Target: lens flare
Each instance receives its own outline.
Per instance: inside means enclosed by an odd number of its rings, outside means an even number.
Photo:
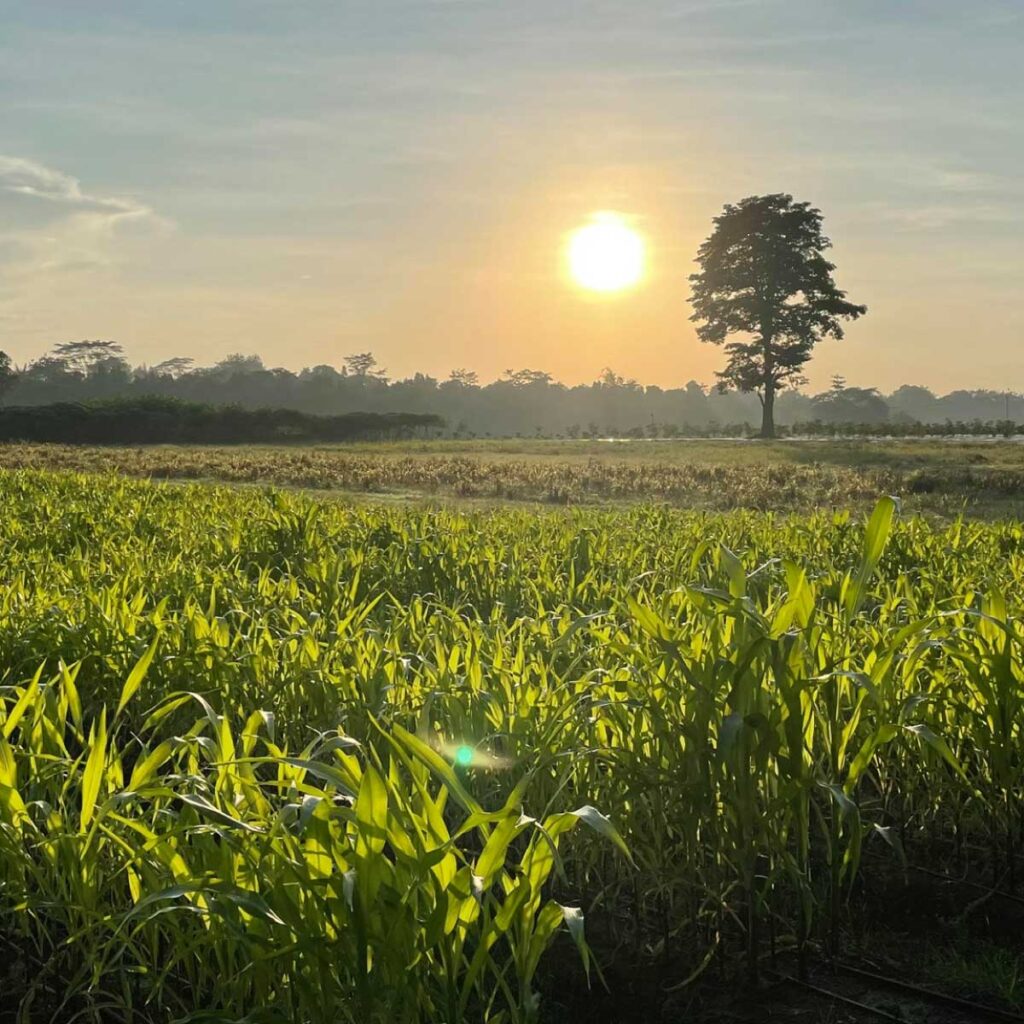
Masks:
[[[457,741],[446,742],[440,738],[436,738],[431,744],[435,750],[459,769],[466,769],[470,768],[491,771],[508,769],[515,763],[514,759],[496,755],[485,749],[480,745]]]

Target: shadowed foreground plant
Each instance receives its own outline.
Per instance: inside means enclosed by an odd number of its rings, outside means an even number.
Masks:
[[[266,1021],[534,1021],[539,1007],[533,981],[541,956],[564,924],[589,962],[580,910],[546,900],[542,890],[559,863],[559,839],[582,820],[625,849],[613,826],[591,806],[535,820],[521,813],[519,787],[498,811],[485,811],[442,758],[420,739],[397,726],[373,750],[342,734],[324,735],[295,754],[276,742],[273,718],[255,711],[238,731],[198,693],[174,695],[151,713],[137,736],[121,725],[156,647],[155,642],[126,682],[115,714],[84,722],[73,668],[44,683],[40,674],[5,697],[0,757],[0,879],[8,920],[30,945],[39,971],[24,1008],[26,1014],[42,992],[64,988],[55,1017],[76,1008],[100,1020],[102,1010],[195,1020],[194,1007],[209,1007],[217,1020],[246,1019],[254,1007]],[[187,732],[161,736],[161,726],[185,702],[201,712]]]

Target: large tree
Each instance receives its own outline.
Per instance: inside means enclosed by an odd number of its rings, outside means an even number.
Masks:
[[[843,338],[841,319],[854,319],[866,313],[866,307],[849,303],[832,278],[834,267],[822,254],[832,244],[822,233],[822,212],[783,193],[745,198],[735,205],[726,205],[696,257],[701,270],[691,276],[693,315],[701,341],[721,345],[734,335],[747,336],[724,345],[730,361],[719,375],[721,388],[757,393],[762,405],[762,438],[774,437],[774,401],[779,390],[805,382],[802,370],[815,343],[825,337]]]
[[[9,356],[6,352],[0,351],[0,398],[10,390],[15,384],[18,378],[18,373],[15,369]]]

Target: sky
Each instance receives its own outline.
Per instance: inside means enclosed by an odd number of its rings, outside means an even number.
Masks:
[[[695,339],[688,299],[694,254],[723,204],[757,193],[785,191],[822,209],[839,286],[870,309],[841,342],[822,342],[808,370],[813,391],[838,372],[858,386],[1024,387],[1024,117],[1024,2],[1017,0],[244,0],[0,0],[0,347],[23,364],[61,342],[86,338],[117,340],[134,364],[187,355],[206,365],[234,352],[259,353],[270,366],[340,365],[346,354],[370,350],[393,377],[470,368],[489,381],[509,368],[540,368],[569,383],[592,381],[605,368],[662,387],[712,379],[724,353]],[[567,234],[600,209],[618,211],[646,239],[648,272],[640,286],[612,297],[587,293],[568,280],[564,257]]]

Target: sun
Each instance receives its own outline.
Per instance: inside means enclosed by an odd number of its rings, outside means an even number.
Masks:
[[[622,217],[613,213],[594,213],[587,224],[575,230],[571,235],[568,248],[568,262],[572,277],[582,288],[599,292],[618,292],[636,285],[643,277],[645,262],[645,247],[642,237],[629,227]]]

